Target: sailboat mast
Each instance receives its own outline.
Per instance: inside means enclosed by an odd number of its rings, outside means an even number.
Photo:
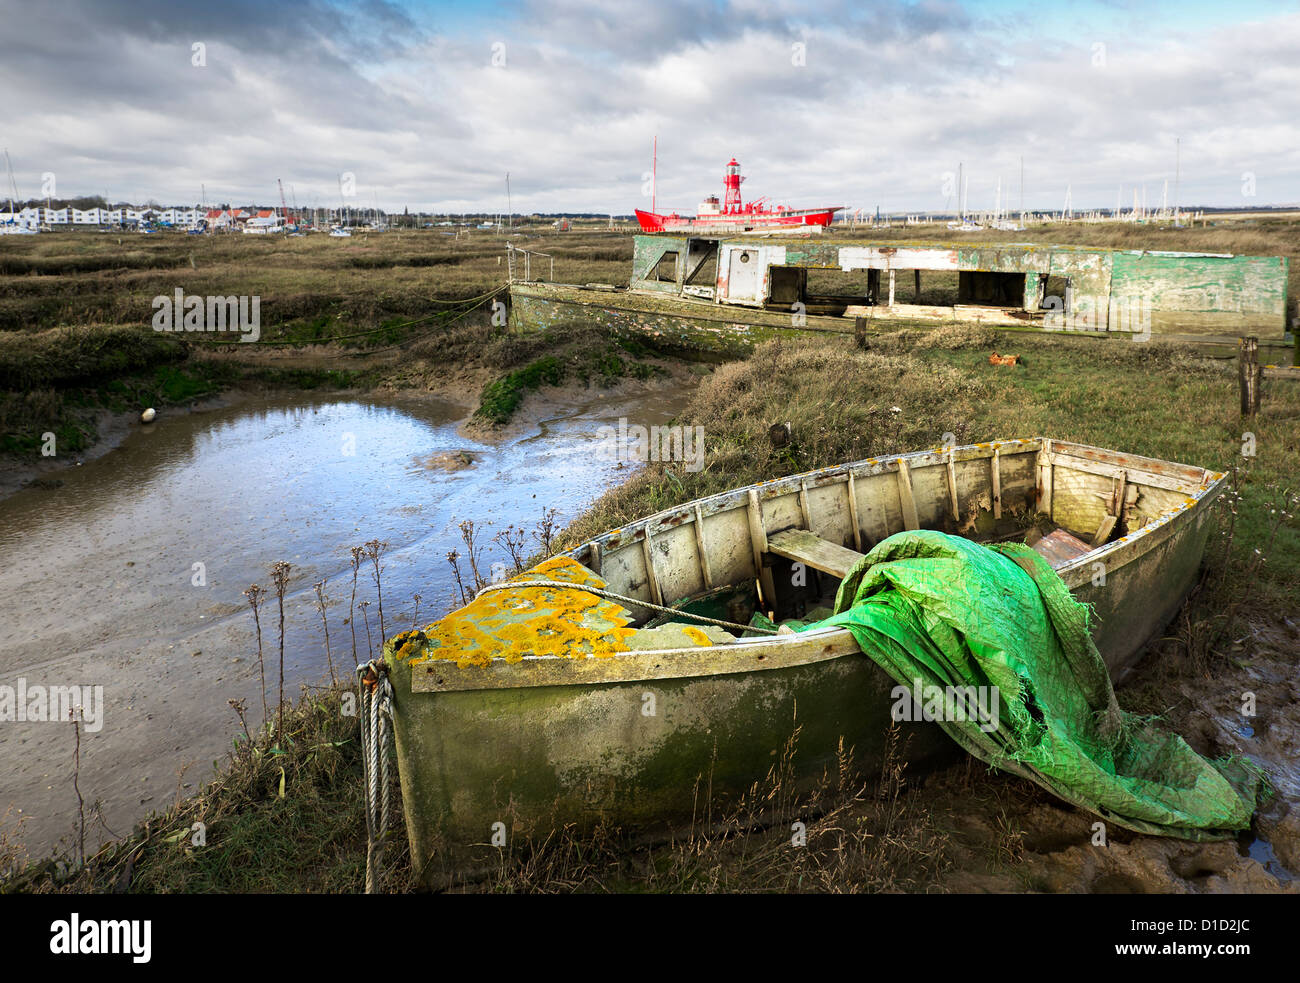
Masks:
[[[1176,138],[1176,170],[1174,194],[1174,211],[1175,223],[1178,219],[1179,207],[1179,190],[1180,168],[1180,149],[1181,137]]]
[[[17,193],[16,186],[16,182],[13,171],[10,157],[6,147],[4,153],[6,164],[6,169],[10,193],[10,213],[13,214],[15,210],[15,200]]]

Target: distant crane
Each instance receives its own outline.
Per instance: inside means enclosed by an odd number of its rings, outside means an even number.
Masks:
[[[277,179],[277,183],[281,200],[282,208],[282,216],[287,230],[289,226],[289,217],[282,182],[278,177]]]

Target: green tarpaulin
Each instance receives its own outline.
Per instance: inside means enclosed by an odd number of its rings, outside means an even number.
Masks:
[[[981,545],[936,531],[901,532],[881,542],[856,564],[842,582],[831,617],[797,630],[837,625],[852,631],[864,652],[881,665],[920,704],[965,750],[991,765],[1035,781],[1059,797],[1114,823],[1140,832],[1193,839],[1221,838],[1249,826],[1262,774],[1244,760],[1209,761],[1148,719],[1125,713],[1118,707],[1107,671],[1088,629],[1090,613],[1040,555],[1022,544]]]

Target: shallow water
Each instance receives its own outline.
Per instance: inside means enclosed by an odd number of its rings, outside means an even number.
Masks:
[[[1295,880],[1295,876],[1286,868],[1278,858],[1271,843],[1262,837],[1252,837],[1246,845],[1245,850],[1246,855],[1261,864],[1267,872],[1271,874],[1281,882],[1289,883]]]
[[[61,474],[60,488],[28,488],[0,502],[0,686],[103,686],[103,720],[83,741],[81,786],[88,799],[103,798],[110,823],[126,825],[185,785],[176,773],[189,761],[202,763],[185,780],[201,782],[236,728],[227,700],[245,699],[254,723],[260,715],[256,639],[244,591],[253,582],[270,589],[269,566],[279,559],[293,564],[285,605],[285,693],[321,679],[328,669],[324,636],[311,585],[325,578],[333,662],[341,674],[353,666],[351,629],[345,625],[351,589],[350,547],[376,539],[390,544],[382,559],[383,633],[369,562],[360,569],[356,601],[372,601],[354,620],[360,657],[416,618],[413,595],[419,592],[421,624],[447,609],[457,597],[446,552],[466,553],[458,523],[471,518],[481,529],[483,572],[507,556],[490,538],[511,524],[533,531],[545,508],[558,509],[558,528],[630,473],[607,453],[598,431],[623,417],[644,425],[663,423],[684,406],[689,386],[632,397],[592,397],[555,412],[522,435],[492,446],[457,435],[465,408],[435,400],[270,398],[166,418],[132,433],[118,450]],[[9,806],[28,819],[21,838],[36,849],[69,831],[76,803],[70,784],[71,732],[67,726],[29,720],[0,722],[0,817]],[[270,699],[274,703],[278,611],[273,593],[261,612]]]

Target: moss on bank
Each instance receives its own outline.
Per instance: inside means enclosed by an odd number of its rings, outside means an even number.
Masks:
[[[564,379],[564,366],[555,356],[545,356],[520,369],[514,370],[484,387],[476,414],[481,419],[494,423],[506,423],[523,400],[527,392],[539,388],[542,384],[559,385]]]
[[[588,326],[563,324],[544,332],[524,335],[502,334],[493,339],[498,354],[506,359],[526,358],[541,347],[549,352],[501,375],[483,388],[475,417],[479,421],[495,425],[507,423],[529,393],[545,385],[559,385],[569,378],[576,378],[589,384],[608,387],[625,378],[644,380],[665,371],[661,366],[638,360],[650,354],[647,349],[633,342],[624,343]]]
[[[143,408],[181,406],[212,397],[234,387],[251,385],[302,390],[354,388],[372,383],[377,374],[354,370],[262,367],[192,358],[178,362],[170,361],[107,379],[94,376],[53,387],[36,388],[23,391],[0,391],[0,452],[25,461],[39,456],[47,433],[54,433],[59,454],[83,452],[98,440],[97,420],[102,413],[140,412]]]

